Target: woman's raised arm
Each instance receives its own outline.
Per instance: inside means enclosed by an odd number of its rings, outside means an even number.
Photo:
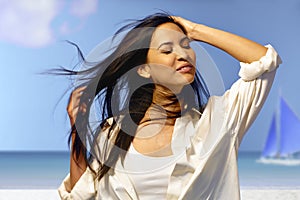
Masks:
[[[72,133],[72,143],[71,148],[72,146],[70,157],[70,179],[71,189],[72,189],[81,176],[85,171],[87,166],[83,152],[81,151],[78,158],[77,159],[75,151],[73,151],[73,145],[76,137],[76,133]],[[84,113],[86,110],[85,104],[80,105],[80,98],[85,87],[81,87],[76,89],[75,89],[70,96],[70,97],[68,105],[67,110],[70,120],[71,128],[75,124],[76,118],[77,115],[79,110]]]
[[[180,17],[172,17],[174,20],[184,26],[187,32],[187,34],[190,38],[195,40],[204,42],[214,46],[226,52],[241,62],[250,63],[259,59],[266,54],[267,48],[255,42],[240,36],[224,31],[207,26],[202,24],[198,24],[182,18]]]

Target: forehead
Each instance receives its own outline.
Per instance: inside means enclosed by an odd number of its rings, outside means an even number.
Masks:
[[[152,36],[151,42],[151,46],[156,46],[162,44],[160,43],[169,42],[174,42],[178,41],[186,36],[180,27],[173,23],[165,23],[163,24],[158,26],[155,30]]]

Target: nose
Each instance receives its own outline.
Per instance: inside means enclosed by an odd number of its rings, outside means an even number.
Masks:
[[[184,49],[180,47],[179,48],[178,47],[176,51],[177,59],[180,60],[184,60],[189,61],[190,59],[189,60],[189,55],[187,51]]]

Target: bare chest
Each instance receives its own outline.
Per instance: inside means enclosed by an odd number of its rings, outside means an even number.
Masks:
[[[140,153],[149,156],[159,157],[172,155],[171,143],[174,127],[174,125],[158,125],[152,124],[154,125],[149,125],[139,128],[138,129],[135,137],[132,143],[133,143],[134,148]]]

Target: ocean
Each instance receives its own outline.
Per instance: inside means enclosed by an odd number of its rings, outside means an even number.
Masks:
[[[69,168],[69,152],[0,152],[0,189],[57,189],[68,172]],[[260,156],[260,152],[239,152],[239,170],[240,184],[242,189],[256,188],[293,189],[300,189],[300,166],[282,166],[257,163],[256,161]]]

